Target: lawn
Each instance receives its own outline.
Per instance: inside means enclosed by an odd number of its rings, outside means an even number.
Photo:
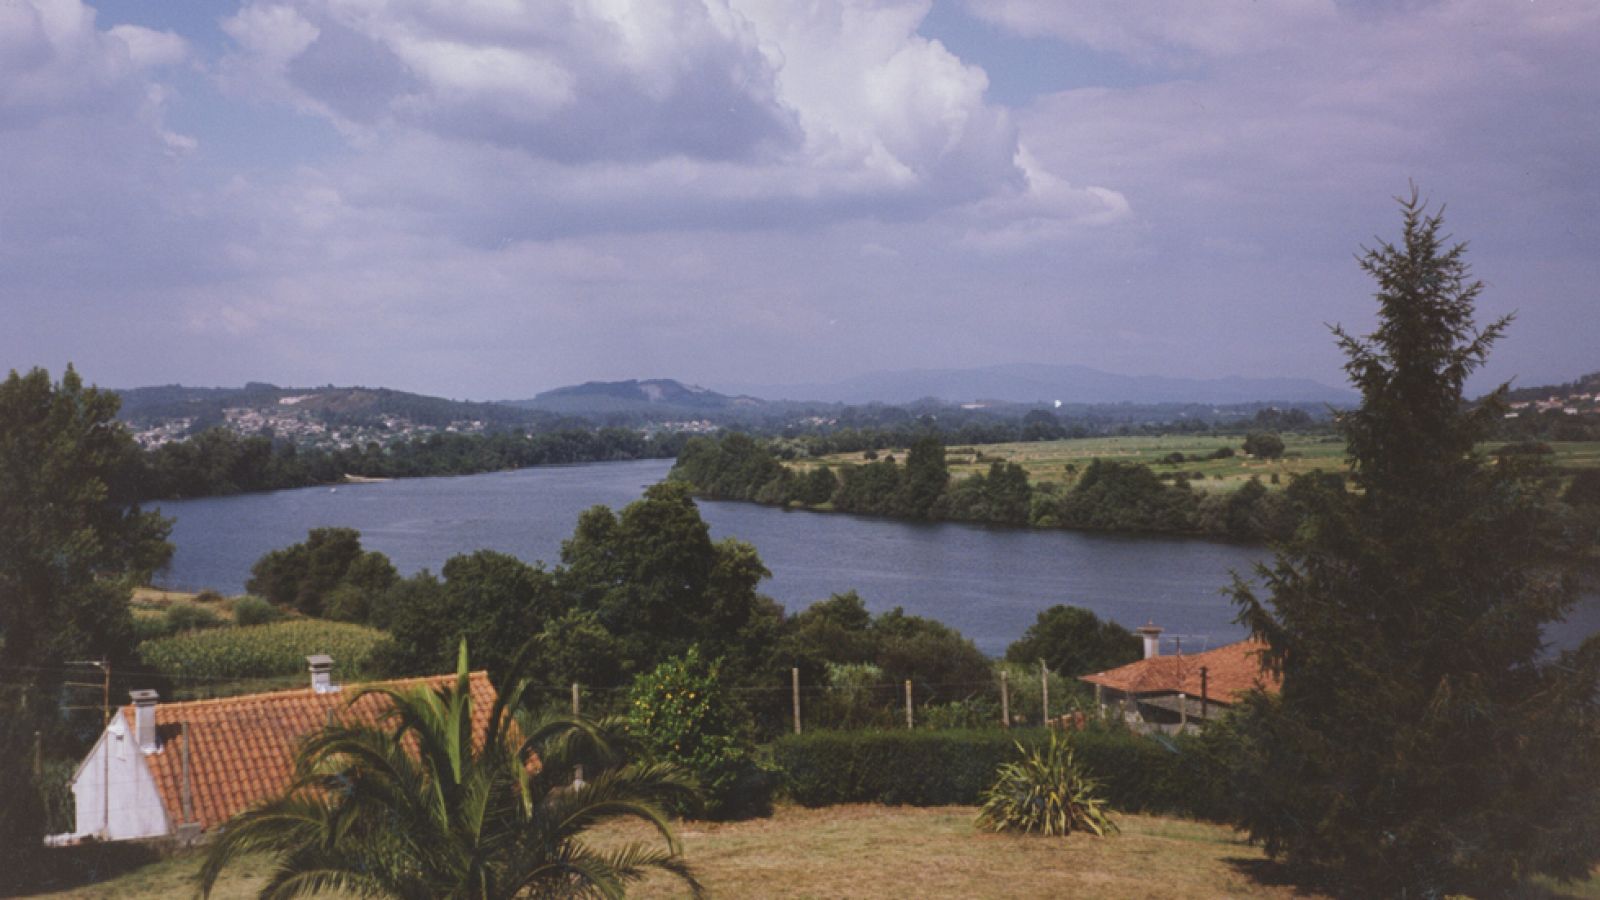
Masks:
[[[1290,884],[1278,883],[1259,849],[1246,843],[1237,832],[1219,825],[1156,816],[1118,816],[1121,832],[1108,838],[1075,835],[1066,839],[978,832],[973,826],[974,807],[937,808],[844,805],[817,809],[783,806],[770,818],[735,823],[680,822],[679,830],[687,858],[713,898],[998,897],[1313,897],[1325,896]],[[193,895],[198,850],[132,867],[107,861],[124,872],[71,890],[41,895],[49,898],[115,898],[115,900],[169,900]],[[231,900],[253,897],[268,875],[269,860],[251,856],[226,869],[212,897]],[[630,897],[669,898],[686,896],[675,879],[653,876],[629,890]],[[651,832],[632,823],[601,828],[595,842],[614,847],[635,840],[650,840]],[[1600,881],[1565,887],[1546,885],[1532,896],[1548,898],[1600,897]]]
[[[1122,833],[1105,839],[1077,835],[1067,840],[983,833],[973,828],[973,807],[922,808],[849,805],[814,809],[782,806],[772,818],[734,823],[684,823],[679,827],[686,855],[712,896],[781,898],[922,896],[927,897],[1021,897],[1076,896],[1123,898],[1161,896],[1306,897],[1287,887],[1257,883],[1248,872],[1263,856],[1225,827],[1150,816],[1121,816]],[[167,900],[191,894],[199,857],[192,851],[137,868],[119,877],[46,897]],[[251,897],[267,877],[268,861],[253,856],[226,872],[213,897],[229,899]],[[673,879],[653,876],[629,891],[630,897],[657,898],[685,896]],[[598,842],[614,846],[650,837],[645,828],[628,825],[603,828]]]

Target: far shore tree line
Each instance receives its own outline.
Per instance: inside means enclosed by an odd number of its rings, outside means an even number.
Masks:
[[[631,428],[573,428],[530,433],[517,429],[481,434],[439,433],[385,445],[374,442],[361,447],[334,450],[298,448],[294,443],[261,435],[243,436],[218,426],[190,438],[129,455],[123,477],[135,496],[144,501],[227,495],[338,483],[348,475],[372,478],[396,478],[463,475],[547,465],[675,457],[685,437],[672,431],[647,435]]]
[[[1253,542],[1287,540],[1305,517],[1308,501],[1320,487],[1347,481],[1347,473],[1318,471],[1292,476],[1282,490],[1272,490],[1257,477],[1230,491],[1194,489],[1182,470],[1159,472],[1144,463],[1095,458],[1081,468],[1069,466],[1061,481],[1031,481],[1025,468],[1015,463],[994,460],[987,471],[954,479],[946,462],[946,447],[937,434],[925,433],[911,442],[902,462],[891,454],[862,464],[818,465],[799,471],[785,464],[771,442],[738,432],[716,437],[697,436],[686,442],[670,475],[707,499],[744,501],[915,520],[958,521],[1000,525],[1203,536]],[[1555,511],[1568,516],[1584,516],[1600,478],[1600,470],[1581,470],[1560,496]],[[1529,470],[1539,469],[1551,448],[1537,441],[1507,445],[1495,454],[1500,461]],[[1283,456],[1283,438],[1272,432],[1253,432],[1244,437],[1240,451],[1261,460]],[[1176,452],[1160,462],[1178,467],[1192,458]],[[1232,445],[1222,445],[1206,459],[1235,456]]]

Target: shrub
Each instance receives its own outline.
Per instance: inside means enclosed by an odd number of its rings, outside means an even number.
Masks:
[[[1002,765],[1014,759],[1017,743],[1030,750],[1046,743],[1044,729],[970,730],[817,731],[782,737],[773,744],[774,760],[783,774],[788,795],[796,802],[808,806],[871,802],[923,806],[979,803]],[[1098,783],[1107,804],[1117,810],[1151,812],[1215,819],[1225,817],[1234,788],[1224,783],[1220,760],[1227,751],[1229,731],[1213,726],[1214,732],[1170,739],[1140,736],[1119,728],[1093,728],[1073,735],[1075,762]]]
[[[235,600],[232,607],[236,623],[241,626],[246,626],[268,624],[281,620],[284,614],[274,605],[262,598],[252,595],[246,595]]]
[[[167,633],[171,634],[194,630],[215,628],[223,624],[221,617],[211,609],[187,602],[180,602],[168,608],[164,616]]]
[[[636,679],[629,698],[628,731],[640,741],[649,758],[682,766],[695,776],[704,791],[704,814],[711,818],[740,818],[770,813],[772,778],[755,764],[748,739],[739,733],[738,718],[721,686],[719,675],[720,661],[707,662],[700,657],[698,647],[692,647],[684,657],[669,659]]]
[[[1018,743],[1014,745],[1021,758],[1004,764],[999,768],[995,782],[986,790],[977,820],[979,827],[994,831],[1011,831],[1066,836],[1074,830],[1088,831],[1101,836],[1116,830],[1098,790],[1095,780],[1086,776],[1074,760],[1071,743],[1052,731],[1047,744],[1029,749]]]
[[[362,626],[303,619],[264,625],[194,631],[142,643],[136,648],[141,660],[161,674],[178,682],[193,681],[207,682],[292,675],[306,670],[305,656],[327,653],[335,659],[335,677],[354,678],[366,671],[369,654],[386,637],[383,632]]]

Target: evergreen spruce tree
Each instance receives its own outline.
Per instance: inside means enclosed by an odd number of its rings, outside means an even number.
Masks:
[[[1239,581],[1233,589],[1242,621],[1270,647],[1265,660],[1284,676],[1279,697],[1254,696],[1243,709],[1236,777],[1242,787],[1238,819],[1274,857],[1359,895],[1430,897],[1456,892],[1499,895],[1539,873],[1565,878],[1586,876],[1600,856],[1600,710],[1595,709],[1600,635],[1559,656],[1545,647],[1543,626],[1561,619],[1576,599],[1574,567],[1582,549],[1565,539],[1550,511],[1548,492],[1516,467],[1490,465],[1475,454],[1505,388],[1476,405],[1465,402],[1463,387],[1510,319],[1476,328],[1473,305],[1482,289],[1463,260],[1465,245],[1447,243],[1440,214],[1430,214],[1414,190],[1403,206],[1403,239],[1365,251],[1360,264],[1377,281],[1378,328],[1364,339],[1334,329],[1363,404],[1340,418],[1357,490],[1318,484],[1306,522],[1259,574],[1265,592]]]

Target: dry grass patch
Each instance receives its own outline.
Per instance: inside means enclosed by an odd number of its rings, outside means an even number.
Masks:
[[[1313,896],[1284,887],[1258,884],[1234,862],[1262,860],[1262,855],[1229,828],[1151,816],[1119,815],[1120,834],[1105,838],[1076,834],[1066,839],[981,832],[974,827],[975,807],[924,808],[849,805],[812,809],[785,806],[769,819],[735,823],[686,823],[680,831],[687,858],[713,897],[823,898],[908,896],[935,897],[1272,897]],[[650,898],[685,896],[679,885],[654,877],[630,891],[630,896]],[[644,830],[631,826],[606,828],[605,841],[643,840]]]
[[[1251,872],[1270,871],[1261,852],[1225,826],[1153,816],[1118,815],[1121,833],[1105,838],[1075,834],[1066,839],[989,833],[974,828],[975,806],[928,808],[845,805],[813,809],[781,806],[772,818],[732,823],[685,822],[678,825],[686,856],[712,897],[729,898],[1008,898],[1067,897],[1110,898],[1222,897],[1313,898],[1326,896],[1295,887],[1258,881]],[[39,896],[51,898],[114,898],[118,900],[166,900],[194,896],[200,854],[191,850],[79,888]],[[225,869],[212,896],[221,900],[253,898],[271,872],[270,858],[247,856]],[[608,847],[651,837],[641,824],[609,824],[590,836],[594,842]],[[1600,897],[1600,881],[1566,886],[1542,880],[1530,894],[1539,898]],[[673,879],[653,877],[630,888],[629,897],[672,898],[686,895]]]

